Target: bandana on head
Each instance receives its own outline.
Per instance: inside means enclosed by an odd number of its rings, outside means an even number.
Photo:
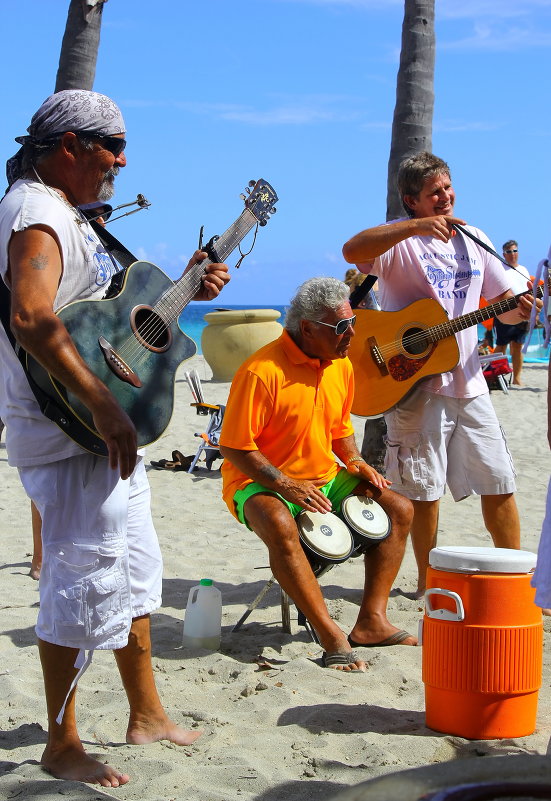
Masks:
[[[124,133],[126,129],[120,109],[110,98],[97,92],[75,89],[68,89],[56,93],[47,98],[33,116],[26,136],[18,136],[15,140],[23,146],[6,164],[6,171],[9,185],[22,176],[22,158],[25,146],[38,143],[69,131],[77,133],[83,131],[96,133],[101,136],[107,136]]]

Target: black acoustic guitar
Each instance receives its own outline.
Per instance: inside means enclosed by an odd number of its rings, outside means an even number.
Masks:
[[[205,248],[210,257],[193,267],[175,283],[156,266],[148,262],[137,261],[127,269],[120,294],[111,299],[75,301],[59,310],[58,315],[67,329],[80,355],[93,372],[109,389],[134,423],[137,431],[138,445],[142,447],[158,439],[169,424],[173,412],[175,373],[180,364],[194,355],[197,349],[195,343],[179,329],[178,319],[183,310],[198,291],[207,265],[214,262],[224,262],[247,234],[257,225],[264,226],[273,212],[278,198],[270,184],[262,179],[249,183],[243,212],[224,234],[213,238]],[[92,453],[107,456],[107,447],[94,426],[91,413],[85,405],[42,367],[30,354],[20,352],[20,358],[30,380],[50,402],[42,405],[44,413],[81,446]]]

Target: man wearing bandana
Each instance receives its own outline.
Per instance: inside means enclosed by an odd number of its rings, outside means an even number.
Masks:
[[[7,164],[9,190],[0,204],[0,275],[11,291],[11,329],[18,343],[88,407],[109,452],[105,460],[83,450],[42,414],[4,329],[0,329],[0,415],[6,426],[9,463],[18,468],[24,488],[41,515],[44,554],[40,582],[40,609],[36,629],[45,685],[49,732],[41,764],[56,777],[91,782],[112,788],[128,782],[129,776],[86,755],[77,731],[75,713],[75,686],[95,649],[113,649],[130,708],[126,742],[140,744],[166,739],[185,746],[199,735],[182,729],[167,717],[157,693],[152,672],[149,614],[161,605],[162,560],[150,510],[150,491],[133,424],[104,384],[86,367],[55,310],[77,299],[101,298],[116,268],[78,206],[111,199],[117,174],[125,164],[125,125],[120,110],[110,98],[91,91],[65,90],[48,97],[33,117],[26,136],[16,139],[23,147]],[[214,299],[229,279],[226,265],[210,264],[196,299]],[[202,260],[206,254],[195,252],[189,265]]]

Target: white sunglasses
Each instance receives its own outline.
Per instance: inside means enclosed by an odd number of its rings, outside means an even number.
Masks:
[[[320,321],[316,321],[318,324],[333,328],[335,330],[335,334],[339,336],[343,334],[347,331],[349,327],[354,327],[356,322],[356,316],[346,319],[341,320],[336,324],[331,324]]]

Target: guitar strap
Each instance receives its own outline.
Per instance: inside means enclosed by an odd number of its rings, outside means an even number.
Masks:
[[[357,308],[360,303],[372,288],[377,280],[377,276],[371,275],[367,275],[363,282],[353,290],[353,291],[350,295],[349,301],[352,309]]]
[[[123,269],[116,273],[111,280],[110,284],[104,297],[107,298],[112,298],[119,294],[122,288],[127,268],[132,264],[138,260],[132,253],[103,226],[94,219],[88,221],[88,222],[106,249],[119,263]]]
[[[491,247],[469,231],[460,224],[452,224],[452,226],[455,230],[468,237],[500,261],[507,267],[516,271],[521,275],[525,277],[517,268],[507,262],[505,258],[501,256]]]

